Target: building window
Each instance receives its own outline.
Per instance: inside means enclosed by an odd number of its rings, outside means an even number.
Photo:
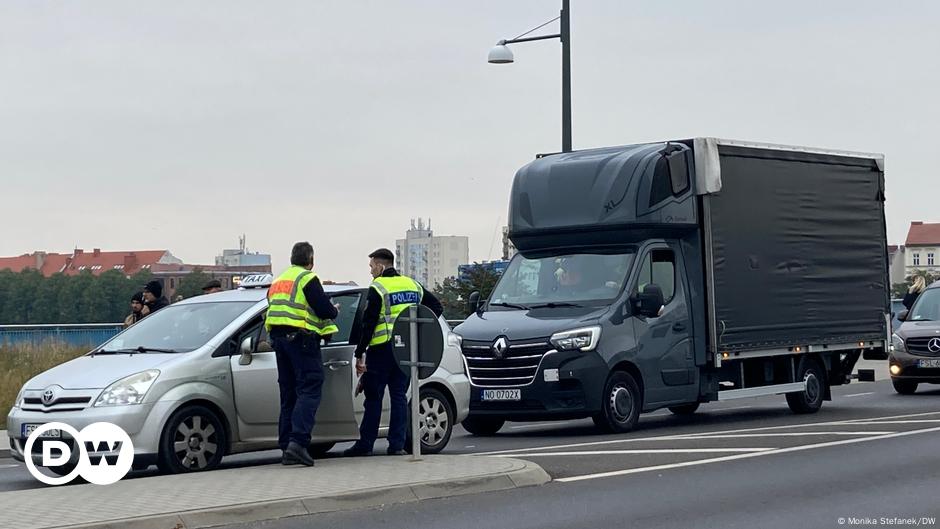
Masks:
[[[913,253],[913,266],[919,266],[920,264],[920,254],[918,253]]]
[[[935,254],[933,253],[928,253],[927,256],[927,265],[930,266],[934,266],[935,264]]]

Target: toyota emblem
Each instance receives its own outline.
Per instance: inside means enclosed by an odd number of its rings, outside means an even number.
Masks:
[[[492,350],[496,359],[503,359],[509,348],[509,344],[508,340],[504,337],[500,337],[492,344]]]
[[[928,350],[933,353],[940,353],[940,338],[934,338],[931,339],[928,343]]]
[[[51,405],[56,399],[56,391],[54,386],[50,386],[44,390],[41,396],[41,400],[44,405],[47,406]]]

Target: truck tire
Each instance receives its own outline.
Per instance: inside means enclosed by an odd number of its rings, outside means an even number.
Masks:
[[[225,431],[221,420],[215,412],[205,406],[189,405],[179,409],[168,420],[161,435],[158,466],[163,472],[176,474],[215,469],[221,461],[227,446]]]
[[[642,409],[642,396],[636,381],[631,374],[623,371],[616,371],[610,375],[606,384],[602,403],[603,411],[593,417],[595,425],[601,430],[612,433],[624,433],[633,430],[636,425]]]
[[[907,381],[907,380],[892,379],[892,384],[896,392],[903,395],[910,395],[915,393],[918,387],[918,382]]]
[[[807,382],[805,391],[786,394],[786,400],[792,412],[799,414],[808,414],[817,412],[821,407],[825,398],[827,382],[824,371],[816,359],[804,358],[800,366],[798,379]]]
[[[700,403],[696,402],[697,403],[683,404],[685,405],[673,406],[668,408],[670,412],[676,415],[681,416],[688,416],[694,414],[700,406]]]
[[[490,436],[494,435],[502,428],[505,423],[505,419],[480,416],[469,416],[461,423],[465,430],[476,436]]]

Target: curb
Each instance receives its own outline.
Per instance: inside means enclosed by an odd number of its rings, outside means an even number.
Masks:
[[[501,491],[546,484],[551,481],[551,477],[539,466],[531,462],[518,460],[524,464],[522,468],[503,473],[464,479],[446,480],[378,489],[367,489],[329,496],[304,497],[280,500],[241,504],[218,508],[187,511],[178,513],[66,526],[60,529],[201,529],[230,524],[267,521],[290,517],[342,511],[367,509],[392,504],[410,503],[428,499],[435,499],[487,492]]]

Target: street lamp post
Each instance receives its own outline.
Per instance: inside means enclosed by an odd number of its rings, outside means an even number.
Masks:
[[[505,64],[514,62],[513,54],[507,45],[518,43],[559,38],[562,45],[562,152],[572,152],[571,99],[570,52],[571,43],[569,15],[570,11],[569,0],[562,0],[562,9],[559,16],[513,39],[500,40],[491,50],[488,57],[488,62],[495,64]],[[560,20],[560,33],[530,37],[524,36],[556,20]]]

